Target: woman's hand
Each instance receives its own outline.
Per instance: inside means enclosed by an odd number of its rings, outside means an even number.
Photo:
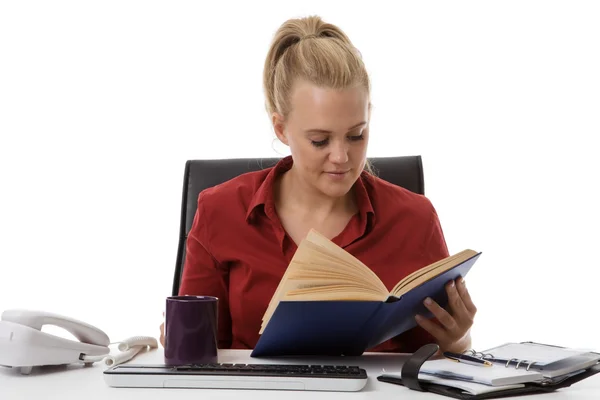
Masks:
[[[160,326],[160,342],[163,347],[165,346],[164,329],[164,321]],[[163,318],[164,316],[164,311],[163,313]]]
[[[448,304],[447,311],[429,298],[424,301],[425,307],[433,314],[434,319],[426,319],[418,314],[415,319],[419,325],[428,332],[436,339],[441,351],[445,351],[461,353],[471,347],[470,327],[471,329],[477,309],[473,303],[467,289],[463,278],[460,278],[455,281],[451,281],[446,285],[446,289],[448,296]]]

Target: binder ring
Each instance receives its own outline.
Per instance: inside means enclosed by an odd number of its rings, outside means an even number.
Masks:
[[[482,359],[494,359],[494,358],[493,354],[489,353],[478,352],[473,349],[468,349],[463,352],[463,354],[471,355],[471,356]]]
[[[473,355],[481,359],[492,358],[494,358],[493,354],[489,353],[477,352]]]
[[[535,361],[531,361],[527,366],[526,369],[528,372],[531,366],[532,365],[536,363]]]
[[[506,363],[505,367],[508,367],[511,362],[511,361],[516,360],[514,361],[519,361],[518,359],[514,358],[510,359],[506,362]]]
[[[516,369],[518,369],[520,364],[524,361],[523,360],[519,360],[516,365],[515,368]]]

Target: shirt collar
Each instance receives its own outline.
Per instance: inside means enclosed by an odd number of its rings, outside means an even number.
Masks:
[[[257,210],[256,209],[260,206],[264,206],[264,212],[268,214],[275,212],[274,201],[274,186],[276,178],[291,168],[293,161],[291,156],[288,156],[278,161],[278,162],[269,172],[254,194],[249,205],[246,215],[246,221],[251,222],[256,214]]]
[[[287,156],[279,161],[269,172],[255,193],[249,205],[246,215],[246,221],[251,222],[256,214],[258,206],[264,206],[264,211],[268,216],[275,213],[274,200],[274,186],[276,178],[291,168],[293,164],[293,160],[291,156]],[[353,186],[354,191],[360,216],[366,224],[369,214],[374,217],[375,213],[372,204],[365,182],[371,178],[368,172],[363,171]]]
[[[363,171],[358,179],[354,185],[354,192],[356,197],[357,205],[362,219],[366,222],[369,216],[374,217],[375,213],[367,187],[366,182],[367,184],[368,180],[373,178],[367,171]]]

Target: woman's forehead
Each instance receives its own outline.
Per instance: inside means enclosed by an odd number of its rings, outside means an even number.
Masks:
[[[321,119],[328,120],[332,118],[353,118],[355,119],[361,115],[366,115],[368,111],[368,96],[365,90],[359,87],[343,89],[334,89],[322,87],[313,84],[301,83],[295,87],[291,99],[292,113],[302,118]]]

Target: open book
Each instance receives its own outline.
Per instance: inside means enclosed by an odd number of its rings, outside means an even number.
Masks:
[[[423,267],[399,281],[390,292],[379,278],[371,269],[349,253],[316,231],[312,229],[298,247],[264,314],[260,332],[261,336],[253,352],[253,356],[305,354],[323,355],[334,354],[361,354],[368,348],[374,346],[415,326],[414,317],[417,313],[428,316],[429,312],[421,303],[426,297],[430,297],[442,306],[448,303],[444,285],[450,280],[465,276],[481,253],[470,250],[466,250]]]

